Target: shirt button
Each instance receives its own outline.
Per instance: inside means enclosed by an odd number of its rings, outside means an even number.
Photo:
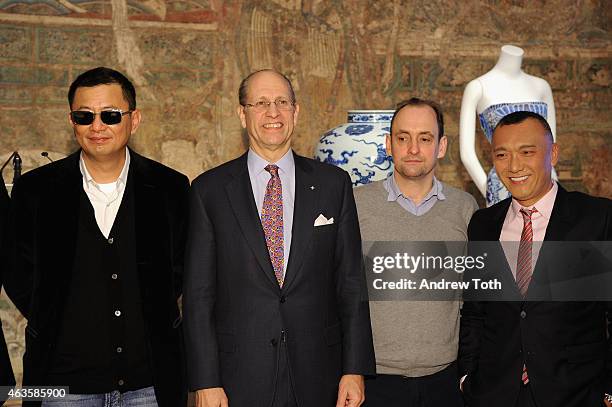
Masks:
[[[117,310],[114,312],[115,316],[119,317],[121,315],[121,311],[119,310]]]
[[[122,347],[117,347],[116,350],[117,353],[121,353],[122,351]]]
[[[124,384],[124,380],[120,379],[119,381],[118,379],[118,384],[119,386],[123,386]]]
[[[112,279],[115,280],[119,277],[118,276],[116,273],[113,273],[111,276]]]
[[[108,239],[108,243],[111,244],[113,244],[114,240],[114,237],[113,239],[112,237]]]

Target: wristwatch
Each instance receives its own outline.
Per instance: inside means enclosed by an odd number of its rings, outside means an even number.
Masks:
[[[609,393],[605,393],[604,396],[605,401],[606,401],[610,403],[612,403],[612,395],[608,394]]]

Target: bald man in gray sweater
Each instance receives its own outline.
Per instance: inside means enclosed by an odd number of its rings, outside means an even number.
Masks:
[[[444,135],[443,115],[439,105],[431,101],[413,98],[399,104],[391,123],[391,134],[386,137],[387,152],[394,159],[394,172],[385,180],[372,183],[354,190],[363,241],[467,241],[467,226],[472,215],[478,207],[474,198],[467,193],[442,183],[433,176],[437,161],[446,154],[447,139]],[[458,385],[456,360],[457,356],[460,301],[369,301],[376,359],[377,377],[366,381],[366,400],[364,407],[462,407],[463,401]]]

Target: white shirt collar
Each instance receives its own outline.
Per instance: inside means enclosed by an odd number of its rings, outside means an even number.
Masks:
[[[117,182],[117,187],[124,187],[127,183],[127,179],[129,170],[130,160],[130,155],[129,150],[126,146],[125,150],[126,158],[121,172],[118,178],[115,182]],[[83,158],[83,151],[80,155],[79,166],[80,170],[84,180],[84,185],[88,188],[94,185],[98,185],[92,177],[87,168]]]

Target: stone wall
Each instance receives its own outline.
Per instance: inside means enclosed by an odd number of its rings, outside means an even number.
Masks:
[[[46,150],[54,160],[77,148],[68,123],[67,87],[83,71],[102,64],[123,71],[135,82],[144,121],[131,143],[136,150],[194,177],[202,171],[239,155],[245,148],[245,139],[236,116],[237,88],[242,77],[253,70],[270,66],[286,73],[293,80],[302,110],[294,142],[297,152],[311,156],[318,137],[327,129],[346,121],[347,109],[392,108],[397,101],[410,96],[423,96],[440,101],[445,109],[450,148],[437,173],[441,179],[475,194],[476,190],[460,161],[457,138],[460,103],[465,84],[493,67],[502,44],[515,44],[525,49],[524,71],[545,78],[553,88],[557,111],[557,132],[562,156],[557,168],[561,181],[570,188],[612,198],[611,165],[611,42],[610,29],[612,11],[607,0],[572,1],[568,0],[533,1],[519,0],[446,1],[304,0],[178,0],[170,2],[159,0],[0,0],[0,161],[16,149],[23,153],[25,169],[46,163],[39,153]],[[0,303],[0,312],[7,321],[10,346],[16,359],[22,348],[19,335],[25,322],[4,303]],[[490,163],[486,139],[480,136],[478,150],[484,162]]]

